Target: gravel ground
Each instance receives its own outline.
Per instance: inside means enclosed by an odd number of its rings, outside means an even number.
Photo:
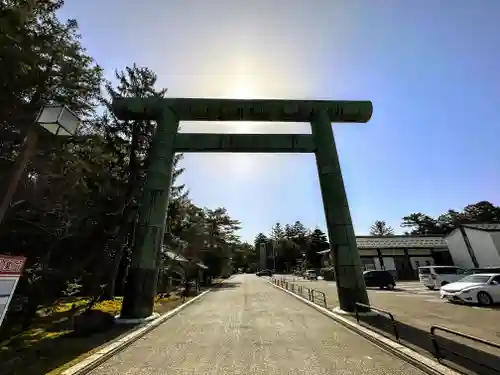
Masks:
[[[421,371],[382,350],[325,316],[253,275],[238,275],[224,283],[222,287],[210,293],[200,301],[187,308],[109,360],[91,373],[95,375],[182,374],[210,375],[235,374],[255,375],[260,374],[305,374],[370,375],[394,374],[423,375]]]

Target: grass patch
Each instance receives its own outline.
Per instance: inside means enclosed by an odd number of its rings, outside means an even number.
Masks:
[[[72,315],[77,311],[82,311],[90,300],[86,298],[73,298],[62,301],[56,305],[40,309],[39,316],[29,330],[19,333],[0,343],[0,375],[14,374],[19,375],[56,375],[97,351],[105,344],[126,334],[138,326],[130,325],[113,325],[105,331],[82,337],[77,337],[73,335]],[[182,298],[176,295],[160,298],[155,301],[155,311],[161,314],[168,312],[182,304]],[[115,298],[114,300],[98,302],[93,308],[114,316],[118,314],[121,308],[122,298]]]

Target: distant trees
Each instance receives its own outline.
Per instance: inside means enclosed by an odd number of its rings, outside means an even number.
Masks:
[[[413,213],[403,217],[401,227],[410,229],[404,233],[407,235],[443,235],[451,231],[457,226],[462,224],[485,223],[500,223],[500,206],[496,206],[490,202],[486,201],[482,201],[465,206],[462,211],[449,210],[435,218],[421,212]],[[394,234],[394,229],[387,225],[385,221],[377,220],[371,227],[370,234],[376,236],[385,236]]]
[[[259,250],[259,244],[266,243],[267,257],[267,268],[274,268],[273,255],[276,255],[276,271],[287,271],[299,266],[319,268],[321,264],[321,256],[318,252],[329,249],[330,245],[326,234],[318,228],[312,230],[305,227],[299,220],[292,224],[277,223],[269,230],[269,234],[259,233],[256,237],[254,243],[255,253],[258,259],[260,255]],[[456,225],[470,223],[500,223],[500,208],[487,201],[481,201],[474,204],[468,205],[461,211],[450,210],[436,218],[430,216],[420,212],[411,214],[404,217],[401,226],[410,230],[406,235],[442,235],[453,229]],[[383,220],[376,220],[370,229],[370,235],[375,236],[389,236],[394,235],[394,229]]]
[[[299,220],[294,223],[283,225],[277,222],[270,230],[269,237],[260,232],[256,237],[254,243],[257,250],[257,257],[259,257],[259,244],[265,243],[267,251],[267,268],[274,268],[273,256],[276,255],[276,269],[279,271],[288,271],[300,265],[311,267],[320,267],[321,255],[316,253],[329,248],[326,234],[318,228],[311,230],[306,228]]]
[[[394,234],[394,229],[385,222],[385,221],[378,220],[371,226],[370,230],[370,234],[374,236],[389,236]]]
[[[409,228],[408,234],[413,235],[442,235],[447,233],[459,224],[484,223],[500,223],[500,206],[496,206],[487,201],[481,201],[476,203],[465,206],[462,211],[449,210],[445,213],[435,218],[420,212],[411,214],[403,217],[402,227]]]

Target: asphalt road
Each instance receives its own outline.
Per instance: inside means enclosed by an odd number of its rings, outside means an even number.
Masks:
[[[440,325],[499,343],[500,339],[500,327],[497,323],[500,316],[500,306],[489,308],[454,304],[439,298],[439,291],[430,291],[418,282],[397,282],[396,290],[381,290],[377,288],[369,288],[368,293],[371,305],[392,312],[400,321],[427,331],[431,325]],[[325,292],[327,296],[328,307],[332,308],[338,305],[338,300],[335,282],[331,281],[306,281],[296,278],[295,284],[299,284]],[[286,274],[285,279],[292,280],[292,276]],[[277,278],[282,278],[280,274]]]
[[[439,291],[430,291],[417,282],[398,282],[395,290],[381,290],[377,288],[369,288],[368,293],[371,306],[391,312],[396,320],[402,342],[417,350],[432,357],[435,351],[430,339],[429,332],[431,326],[437,325],[449,328],[500,344],[500,329],[498,323],[500,312],[499,307],[487,308],[453,304],[439,298]],[[484,375],[497,372],[491,372],[484,365],[494,369],[500,368],[500,350],[483,344],[438,331],[439,342],[446,359],[453,363],[457,364],[473,373]],[[300,278],[294,278],[290,274],[283,277],[295,284],[325,292],[328,308],[338,307],[338,297],[335,282],[319,280],[315,281],[306,281]],[[362,324],[390,337],[394,337],[393,325],[389,319],[382,315],[374,318],[362,318]]]
[[[279,374],[354,374],[394,374],[423,375],[421,371],[382,350],[325,316],[253,275],[239,275],[225,282],[221,288],[217,289],[166,322],[93,371],[94,375],[182,374],[211,375],[234,374]]]

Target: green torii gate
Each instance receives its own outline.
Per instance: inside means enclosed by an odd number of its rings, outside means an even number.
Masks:
[[[369,303],[357,247],[331,123],[336,122],[367,123],[371,117],[373,109],[371,101],[286,100],[259,100],[180,98],[120,98],[113,101],[113,110],[118,118],[124,120],[156,120],[157,127],[149,154],[150,161],[147,172],[147,179],[141,202],[138,225],[120,318],[126,320],[147,319],[152,316],[159,268],[159,255],[163,240],[172,176],[174,152],[222,152],[315,153],[329,239],[335,262],[335,269],[340,309],[349,312],[354,311],[354,302]],[[178,133],[179,121],[253,121],[310,122],[312,134],[189,134]]]

